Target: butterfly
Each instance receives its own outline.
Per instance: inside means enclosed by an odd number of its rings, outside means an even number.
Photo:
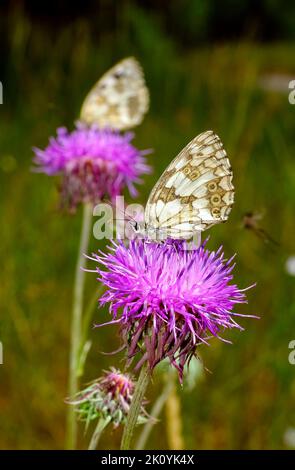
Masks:
[[[95,124],[101,127],[108,127],[120,130],[126,130],[138,125],[142,122],[143,118],[149,107],[149,93],[145,83],[143,72],[141,66],[132,56],[121,61],[104,74],[101,79],[97,82],[86,97],[83,103],[80,116],[81,121],[87,124]]]
[[[134,231],[151,239],[163,239],[167,238],[178,239],[190,239],[196,234],[227,220],[234,201],[234,187],[232,183],[232,169],[227,155],[219,138],[213,131],[209,130],[197,136],[177,155],[164,172],[150,193],[144,214],[144,223],[134,222]]]

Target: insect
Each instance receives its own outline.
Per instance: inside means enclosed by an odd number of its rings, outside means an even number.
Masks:
[[[244,228],[252,231],[256,236],[260,238],[266,243],[271,243],[278,246],[280,244],[272,238],[264,229],[259,226],[259,221],[263,218],[262,214],[250,212],[248,212],[244,214],[242,222]]]
[[[145,209],[144,218],[144,223],[140,224],[136,222],[133,227],[135,232],[153,239],[163,239],[167,238],[178,239],[190,239],[196,234],[227,220],[234,201],[234,187],[232,183],[232,169],[227,155],[219,138],[213,131],[209,130],[198,135],[184,148],[170,164],[164,172],[152,190]]]
[[[142,69],[139,63],[132,56],[121,61],[104,74],[101,79],[97,82],[86,97],[83,103],[80,116],[81,121],[90,124],[96,124],[101,127],[108,127],[120,130],[126,130],[138,125],[142,122],[143,118],[149,107],[149,94],[146,86]]]

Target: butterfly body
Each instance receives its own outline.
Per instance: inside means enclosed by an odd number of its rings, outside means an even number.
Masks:
[[[159,227],[149,226],[145,223],[143,223],[131,222],[133,227],[133,229],[137,236],[138,236],[152,240],[165,240],[166,238],[170,238],[167,230],[163,228]]]
[[[95,124],[101,127],[107,127],[119,130],[126,130],[134,127],[140,124],[149,106],[149,94],[145,82],[143,72],[139,63],[132,57],[123,60],[117,64],[108,71],[102,77],[94,86],[86,97],[82,106],[80,119],[87,124]]]
[[[137,224],[136,229],[139,234],[158,239],[170,238],[175,239],[190,239],[197,233],[201,232],[218,223],[225,222],[227,219],[234,201],[234,188],[232,182],[232,170],[225,151],[219,137],[211,131],[206,131],[194,138],[168,166],[151,192],[145,209],[144,224]]]

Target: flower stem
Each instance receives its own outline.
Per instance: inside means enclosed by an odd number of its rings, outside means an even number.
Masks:
[[[169,449],[174,450],[183,450],[184,446],[182,430],[181,405],[175,382],[175,375],[173,378],[173,385],[165,404],[166,410],[166,425],[167,437]]]
[[[88,247],[92,215],[92,204],[84,204],[82,226],[75,275],[72,312],[71,335],[71,343],[69,365],[69,375],[68,392],[70,397],[75,396],[78,391],[78,378],[77,373],[79,358],[79,353],[81,342],[81,331],[83,300],[83,295],[85,279],[85,273],[83,269],[86,264],[86,259],[84,255],[87,251]],[[75,449],[77,438],[77,423],[74,407],[68,407],[66,441],[66,449]]]
[[[142,431],[136,443],[135,449],[140,450],[144,449],[147,441],[154,426],[157,422],[158,418],[162,411],[167,399],[171,392],[173,388],[175,383],[174,378],[174,373],[168,373],[165,377],[165,381],[167,378],[167,382],[163,388],[162,392],[155,402],[153,406],[150,414],[150,418],[144,426]]]
[[[109,416],[108,418],[104,419],[103,418],[99,419],[96,427],[89,444],[88,449],[89,450],[95,450],[99,441],[100,438],[103,431],[109,423],[111,419]]]
[[[105,289],[105,286],[102,284],[100,284],[95,291],[84,311],[81,327],[80,343],[79,356],[83,355],[83,351],[86,343],[89,332],[89,329],[95,308],[98,307],[98,300],[101,296]],[[78,376],[83,375],[83,364],[79,371]]]
[[[134,430],[137,422],[145,392],[150,378],[150,373],[148,369],[148,365],[144,364],[141,369],[141,371],[135,388],[134,393],[126,423],[123,434],[121,444],[121,450],[129,450]]]

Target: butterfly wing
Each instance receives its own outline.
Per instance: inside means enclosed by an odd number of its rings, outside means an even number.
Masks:
[[[148,200],[145,211],[145,222],[148,227],[164,229],[168,237],[177,238],[190,238],[196,232],[203,231],[216,224],[227,220],[234,200],[234,188],[232,182],[232,170],[222,143],[217,135],[210,131],[206,131],[193,139],[177,156],[166,169],[153,189]]]
[[[123,60],[117,64],[107,72],[103,76],[94,86],[86,97],[82,106],[80,118],[84,122],[88,124],[96,124],[100,127],[109,127],[121,130],[129,129],[140,124],[149,106],[149,94],[146,86],[142,69],[139,63],[132,57]]]

